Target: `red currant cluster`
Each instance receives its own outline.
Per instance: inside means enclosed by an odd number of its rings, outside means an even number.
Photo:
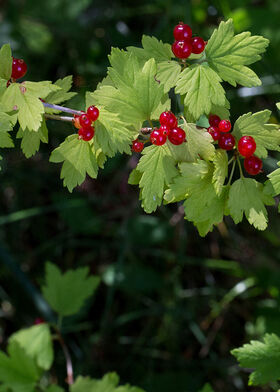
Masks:
[[[96,121],[98,119],[99,115],[99,111],[97,107],[95,106],[88,107],[86,114],[85,112],[78,116],[79,115],[74,115],[73,123],[76,128],[79,129],[78,134],[80,139],[87,141],[91,140],[93,138],[95,130],[93,124],[92,126],[92,122]]]
[[[215,115],[209,115],[209,122],[210,126],[208,130],[214,140],[217,141],[220,148],[228,151],[233,149],[235,145],[235,139],[233,135],[228,132],[231,130],[231,124],[229,120],[221,120],[219,116]],[[239,154],[245,158],[244,163],[245,170],[251,175],[255,175],[259,174],[262,168],[262,160],[257,157],[253,155],[256,149],[256,143],[253,137],[249,136],[244,136],[240,138],[237,146]]]
[[[13,57],[12,65],[12,69],[11,78],[14,79],[19,79],[26,75],[27,70],[27,66],[24,60],[22,59],[18,59]]]
[[[176,116],[170,111],[166,111],[161,113],[159,120],[160,124],[160,127],[153,130],[150,135],[150,140],[152,144],[159,145],[163,145],[168,139],[171,143],[175,145],[179,145],[183,143],[186,139],[185,131],[181,128],[176,125],[178,125]]]
[[[191,27],[181,22],[175,26],[173,33],[175,41],[172,45],[172,50],[174,54],[177,58],[184,59],[188,58],[192,54],[190,53],[198,54],[202,53],[204,49],[206,44],[204,40],[200,37],[192,37],[192,31]]]

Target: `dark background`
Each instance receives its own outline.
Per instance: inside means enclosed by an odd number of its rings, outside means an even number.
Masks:
[[[60,165],[48,163],[50,153],[73,129],[68,125],[49,122],[50,144],[42,146],[39,153],[27,161],[19,149],[3,151],[2,170],[0,174],[0,342],[3,350],[10,334],[19,328],[31,325],[36,317],[52,318],[40,299],[39,288],[43,281],[45,261],[50,260],[64,269],[88,265],[93,273],[103,275],[102,283],[96,296],[78,316],[64,320],[64,333],[74,361],[75,373],[99,377],[108,371],[118,371],[122,381],[141,386],[149,392],[196,392],[206,381],[210,381],[217,392],[247,391],[248,372],[241,371],[229,351],[253,338],[260,338],[264,332],[280,333],[279,295],[280,223],[276,207],[269,209],[270,225],[265,232],[257,232],[246,222],[236,226],[229,218],[205,238],[201,239],[193,225],[185,221],[179,205],[161,207],[154,215],[146,215],[140,208],[137,189],[126,184],[134,159],[119,155],[107,162],[97,180],[88,179],[71,194],[61,186]],[[267,108],[273,111],[272,122],[278,122],[279,116],[274,103],[280,100],[280,54],[280,3],[275,1],[230,0],[157,1],[23,0],[0,1],[0,44],[10,42],[15,57],[23,57],[28,65],[27,80],[55,80],[70,74],[74,75],[74,90],[80,93],[68,104],[75,109],[83,108],[85,90],[93,90],[106,73],[111,46],[125,47],[140,44],[142,34],[150,34],[172,44],[172,27],[181,20],[192,25],[194,33],[206,39],[222,19],[233,17],[237,33],[246,30],[263,35],[272,41],[262,61],[252,66],[264,82],[263,87],[252,90],[227,87],[233,122],[240,114]],[[57,346],[58,354],[51,378],[63,385],[65,374],[63,354]],[[265,162],[265,172],[272,170],[280,158],[278,153]]]

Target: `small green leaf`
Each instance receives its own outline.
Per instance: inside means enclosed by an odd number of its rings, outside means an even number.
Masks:
[[[168,92],[171,88],[175,87],[176,85],[181,72],[181,67],[179,63],[175,61],[170,60],[168,61],[163,61],[158,64],[158,67],[156,76],[156,80],[158,80],[164,87],[164,93]]]
[[[213,139],[211,135],[205,129],[201,129],[197,128],[195,124],[186,123],[184,120],[184,124],[182,127],[186,133],[186,138],[187,142],[185,143],[187,156],[185,160],[194,162],[200,157],[206,160],[213,160],[215,152],[215,148],[213,144]]]
[[[221,79],[218,74],[214,71],[205,63],[201,64],[194,64],[187,68],[180,74],[175,90],[175,92],[185,96],[184,102],[187,112],[197,120],[202,114],[209,114],[213,105],[221,106],[225,106],[226,101],[225,92],[221,84]]]
[[[6,81],[10,79],[11,78],[12,68],[12,57],[11,48],[9,44],[6,44],[2,46],[0,50],[0,78],[2,78],[6,80]]]
[[[257,341],[251,341],[251,342],[231,351],[232,355],[234,355],[242,367],[254,369],[249,378],[249,385],[264,385],[268,383],[271,383],[280,379],[280,340],[278,336],[274,334],[264,334],[263,342]]]
[[[274,194],[275,196],[279,194],[280,194],[280,168],[279,168],[275,170],[268,175],[269,181],[273,188]],[[280,162],[278,162],[278,166],[280,166]]]
[[[214,392],[214,391],[210,384],[208,383],[207,382],[199,392]]]
[[[234,86],[238,83],[244,86],[251,87],[260,85],[261,81],[253,71],[245,66],[256,62],[261,58],[260,54],[264,52],[269,43],[268,40],[260,36],[251,36],[251,32],[244,32],[234,36],[234,28],[232,19],[230,19],[226,22],[221,22],[218,28],[214,31],[207,44],[205,50],[207,60],[210,66],[221,78]]]
[[[0,382],[5,386],[6,390],[10,390],[17,392],[34,392],[36,382],[37,382],[40,377],[41,373],[34,360],[28,356],[23,348],[16,342],[11,342],[8,346],[8,356],[2,352],[0,352]]]
[[[237,139],[245,135],[252,136],[255,140],[257,147],[255,153],[258,157],[262,158],[266,158],[268,154],[268,150],[280,151],[280,134],[279,125],[273,124],[267,124],[271,114],[270,110],[265,110],[253,114],[250,112],[239,117],[235,123],[234,127],[233,134]]]
[[[138,185],[141,179],[142,175],[143,174],[136,169],[133,169],[129,176],[128,180],[128,184],[133,185]]]
[[[42,288],[43,295],[53,309],[62,316],[67,316],[72,315],[80,311],[86,299],[87,299],[94,294],[100,282],[100,278],[96,276],[88,276],[89,271],[88,267],[79,268],[75,270],[69,270],[63,275],[57,266],[48,262],[46,265],[46,284]]]
[[[228,174],[228,156],[226,151],[221,149],[216,149],[215,154],[213,161],[214,167],[213,178],[213,182],[214,188],[218,196],[220,196],[222,192],[223,186],[226,178]]]
[[[64,102],[69,100],[77,94],[77,93],[73,92],[69,92],[72,86],[72,76],[67,76],[62,79],[58,79],[54,84],[54,85],[59,87],[60,89],[61,90],[54,91],[48,94],[46,98],[45,97],[46,102],[53,104],[60,104]],[[46,108],[46,112],[58,112]]]
[[[37,132],[33,131],[29,131],[27,128],[24,132],[20,127],[16,137],[22,139],[21,142],[21,148],[23,153],[26,157],[27,158],[31,158],[29,157],[33,156],[38,150],[39,152],[40,142],[47,143],[48,143],[48,131],[45,120],[43,120],[40,127]]]
[[[244,213],[250,224],[252,224],[256,228],[260,230],[266,230],[268,220],[267,211],[264,205],[272,205],[275,203],[273,198],[269,195],[266,195],[263,191],[263,185],[259,183],[255,180],[250,178],[241,178],[233,183],[230,189],[229,194],[228,205],[229,213],[236,224],[242,221]]]
[[[10,115],[4,112],[0,112],[0,147],[3,148],[14,147],[14,144],[11,137],[9,133],[12,129],[13,128],[12,119]]]
[[[54,356],[52,340],[50,329],[47,323],[36,325],[29,328],[20,330],[12,335],[10,338],[10,342],[16,342],[25,350],[27,355],[36,361],[37,365],[41,368],[45,370],[49,370],[53,362]]]
[[[72,192],[73,188],[81,184],[85,180],[86,174],[93,178],[97,178],[98,169],[97,160],[89,142],[81,140],[76,135],[71,135],[58,147],[53,151],[50,157],[50,162],[58,163],[63,162],[61,173],[61,179],[63,179],[63,184],[67,187],[70,192]]]
[[[155,37],[143,35],[142,39],[142,43],[143,49],[131,46],[127,48],[128,51],[134,53],[138,58],[144,62],[150,60],[148,59],[154,58],[158,62],[169,60],[174,56],[171,49],[171,45],[163,42]]]

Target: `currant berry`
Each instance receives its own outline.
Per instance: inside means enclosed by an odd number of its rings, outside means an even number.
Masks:
[[[220,132],[229,132],[231,129],[231,124],[229,120],[221,120],[219,123],[219,128]]]
[[[93,127],[87,128],[81,127],[78,132],[79,138],[80,139],[85,140],[83,141],[88,141],[92,139],[94,135],[94,129]]]
[[[182,23],[184,22],[179,22],[179,24],[174,27],[173,33],[175,40],[180,41],[190,40],[192,36],[192,31],[191,27],[186,24]]]
[[[219,140],[219,139],[221,135],[221,134],[218,128],[213,126],[210,126],[207,130],[208,132],[212,137],[215,141]]]
[[[192,53],[197,54],[199,54],[203,52],[205,47],[205,41],[200,37],[193,37],[191,41],[192,43]]]
[[[133,141],[132,144],[132,149],[134,152],[138,152],[138,153],[142,152],[142,151],[144,147],[144,143],[139,141],[138,139],[137,139]]]
[[[235,140],[232,134],[228,133],[223,133],[225,134],[221,134],[219,140],[218,144],[221,149],[227,150],[231,150],[234,148],[235,144]]]
[[[176,128],[171,129],[168,135],[168,138],[171,143],[175,145],[179,145],[183,143],[185,141],[186,137],[185,131],[181,128],[180,127],[176,127]]]
[[[160,116],[159,121],[161,125],[165,125],[170,129],[177,127],[177,119],[175,115],[172,112],[168,111],[164,111],[166,112],[162,112]]]
[[[169,127],[166,125],[161,125],[159,129],[161,131],[165,134],[168,135],[170,131],[170,127]]]
[[[27,70],[27,66],[24,60],[23,59],[19,59],[13,58],[12,67],[12,72],[11,77],[15,79],[17,79],[21,78],[26,74]]]
[[[90,128],[91,126],[92,121],[91,120],[87,114],[82,114],[79,118],[80,125],[85,128]]]
[[[161,145],[165,144],[166,140],[167,140],[167,136],[162,130],[158,129],[154,129],[151,133],[150,136],[150,140],[152,144],[160,146]]]
[[[172,45],[172,49],[173,53],[177,58],[184,59],[188,58],[191,55],[192,51],[192,45],[190,41],[175,41]]]
[[[42,318],[39,317],[34,320],[34,325],[44,324],[45,322],[46,321]]]
[[[208,120],[210,125],[210,126],[217,127],[218,129],[219,125],[219,124],[221,120],[219,116],[215,115],[210,115]]]
[[[261,159],[255,156],[245,157],[244,164],[245,170],[251,175],[256,175],[260,173],[262,169],[263,164]]]
[[[89,106],[87,110],[87,114],[91,121],[93,122],[97,120],[99,116],[99,109],[95,106],[91,105],[93,106]]]
[[[80,129],[82,127],[80,123],[80,116],[76,115],[74,115],[74,117],[72,121],[72,122],[75,127],[75,128]]]
[[[245,157],[249,157],[253,155],[256,149],[256,143],[253,137],[249,136],[245,136],[241,137],[238,143],[238,149],[240,154]]]

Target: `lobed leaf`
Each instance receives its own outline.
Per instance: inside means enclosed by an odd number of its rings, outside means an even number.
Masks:
[[[27,158],[31,158],[29,157],[33,156],[38,150],[39,152],[40,142],[47,143],[48,143],[48,131],[45,120],[43,120],[40,127],[37,132],[33,131],[30,131],[27,129],[23,131],[21,128],[18,131],[16,137],[22,139],[21,142],[21,148],[23,153],[26,157]]]
[[[151,36],[143,35],[142,40],[142,44],[143,48],[139,48],[131,46],[127,48],[128,52],[131,52],[144,62],[150,60],[148,59],[154,58],[157,62],[166,61],[170,60],[174,56],[171,49],[171,45],[163,42],[155,37]]]
[[[220,196],[222,192],[224,183],[226,178],[228,174],[228,156],[226,151],[221,149],[216,149],[215,154],[213,161],[214,166],[213,177],[212,181],[214,186],[214,188],[218,196]]]
[[[0,65],[1,63],[0,72],[0,78],[6,79],[5,80],[5,84],[7,83],[7,79],[8,81],[11,77],[12,69],[12,55],[11,48],[9,44],[5,44],[1,47],[0,52]]]

